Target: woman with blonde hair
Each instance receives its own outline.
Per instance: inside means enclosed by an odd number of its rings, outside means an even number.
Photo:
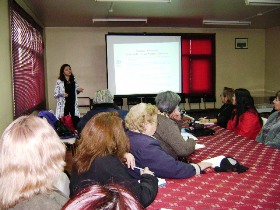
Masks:
[[[129,163],[127,156],[130,146],[129,141],[125,133],[122,121],[117,112],[103,112],[96,115],[89,120],[82,131],[80,140],[81,142],[77,149],[73,164],[73,168],[70,183],[70,197],[74,196],[80,190],[87,186],[98,184],[103,185],[110,183],[117,183],[126,187],[132,192],[143,206],[146,207],[154,200],[158,190],[158,180],[148,168],[145,168],[141,173],[139,184],[138,180],[130,176],[127,170],[128,167],[134,168],[134,164]],[[126,161],[128,164],[125,166]]]
[[[141,103],[132,107],[127,115],[125,120],[126,126],[129,130],[127,134],[130,140],[131,148],[131,152],[135,158],[136,166],[141,167],[147,166],[154,172],[155,176],[162,178],[172,178],[179,179],[188,178],[201,173],[205,169],[213,165],[207,162],[201,162],[197,164],[187,164],[183,162],[176,160],[162,149],[158,141],[153,136],[156,130],[158,121],[157,120],[158,114],[157,116],[158,110],[156,106],[149,104]],[[129,170],[130,174],[135,178],[139,178],[139,171],[133,170]]]
[[[65,163],[64,161],[65,155],[65,147],[52,127],[48,123],[47,121],[35,116],[22,116],[11,123],[5,130],[1,138],[0,147],[0,209],[26,209],[41,210],[48,209],[57,210],[61,208],[67,200],[66,196],[53,187],[63,171]]]

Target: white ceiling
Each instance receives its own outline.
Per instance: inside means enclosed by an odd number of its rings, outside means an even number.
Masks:
[[[22,0],[33,12],[39,21],[46,27],[180,27],[203,28],[211,28],[202,24],[202,19],[229,20],[233,20],[242,21],[240,20],[252,21],[251,26],[211,26],[217,28],[232,28],[255,29],[265,29],[280,26],[280,7],[272,6],[247,6],[244,0],[172,0],[171,3],[127,2],[95,2],[95,0]],[[91,18],[148,18],[148,23],[130,22],[104,22],[93,23]],[[109,12],[110,7],[113,11]]]

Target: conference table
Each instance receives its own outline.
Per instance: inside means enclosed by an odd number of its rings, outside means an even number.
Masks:
[[[187,179],[166,179],[166,185],[159,188],[158,194],[154,202],[147,208],[148,210],[159,209],[238,209],[280,209],[280,150],[273,148],[241,136],[218,126],[210,126],[211,129],[215,130],[215,134],[210,136],[199,137],[197,142],[207,147],[197,150],[187,158],[192,162],[197,163],[203,160],[222,155],[234,157],[242,165],[249,167],[247,171],[239,174],[236,172],[215,172],[213,168],[206,169],[204,174],[197,175]]]

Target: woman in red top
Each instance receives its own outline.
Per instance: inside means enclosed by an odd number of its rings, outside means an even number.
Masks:
[[[254,105],[254,101],[250,93],[247,89],[239,88],[240,89],[236,89],[233,98],[233,103],[236,107],[233,111],[231,119],[228,121],[227,128],[229,130],[231,130],[240,135],[246,137],[250,139],[255,139],[257,135],[260,131],[262,127],[262,121]]]

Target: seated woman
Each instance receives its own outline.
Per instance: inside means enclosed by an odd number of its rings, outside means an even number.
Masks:
[[[134,196],[131,192],[121,185],[112,183],[113,184],[108,184],[103,186],[99,185],[92,185],[87,187],[83,189],[74,196],[63,206],[62,210],[87,210],[100,209],[113,210],[117,209],[122,210],[142,210],[144,209],[139,202]]]
[[[279,90],[276,94],[276,97],[273,102],[274,104],[275,113],[274,111],[268,118],[260,133],[257,135],[256,140],[257,141],[261,143],[263,143],[269,146],[276,147],[274,148],[280,149],[280,92]]]
[[[232,103],[232,98],[234,94],[234,90],[232,88],[224,87],[223,92],[220,96],[223,104],[220,109],[218,114],[216,118],[210,119],[201,118],[199,119],[201,123],[214,123],[224,128],[228,127],[227,126],[228,120],[231,118],[233,109],[234,109],[234,105]]]
[[[135,162],[131,163],[131,157],[124,156],[129,149],[129,140],[125,133],[122,120],[116,112],[103,112],[96,115],[92,118],[89,121],[85,126],[81,134],[80,144],[77,149],[77,152],[74,158],[73,167],[70,183],[70,197],[72,196],[86,186],[93,185],[97,183],[103,185],[110,183],[118,183],[127,187],[137,198],[142,205],[146,207],[154,200],[158,190],[158,181],[151,171],[147,168],[141,173],[140,182],[129,175],[129,174],[126,168],[129,167],[134,168]],[[126,160],[129,166],[123,165]]]
[[[55,188],[54,186],[63,171],[65,163],[64,161],[66,148],[59,138],[54,129],[50,126],[48,122],[36,116],[22,116],[15,120],[7,127],[2,135],[0,145],[0,158],[1,162],[0,167],[0,209],[7,209],[11,208],[20,210],[24,209],[45,210],[49,209],[58,210],[65,204],[68,198]]]
[[[106,90],[99,90],[94,93],[93,100],[93,105],[91,110],[89,111],[82,117],[77,126],[78,133],[80,134],[86,123],[95,115],[101,112],[115,111],[118,112],[122,119],[124,120],[125,116],[126,115],[128,111],[124,110],[122,110],[115,104],[114,103],[113,99],[114,99],[109,90],[105,89]]]
[[[179,102],[180,104],[181,99],[179,95],[171,91],[165,91],[167,92],[162,92],[157,95],[155,99],[158,110],[158,114],[157,118],[158,122],[154,136],[158,141],[161,147],[165,152],[171,156],[176,159],[181,156],[181,157],[185,157],[189,155],[195,151],[195,146],[196,142],[192,139],[188,139],[186,142],[181,134],[181,129],[178,125],[178,123],[181,119],[181,114],[178,108]]]
[[[233,111],[231,119],[228,121],[227,128],[229,130],[231,130],[240,135],[246,137],[250,139],[255,139],[257,135],[260,131],[262,126],[262,120],[257,111],[254,105],[254,101],[250,93],[247,89],[239,88],[240,89],[236,89],[233,98],[233,104],[236,108]]]
[[[137,167],[144,168],[142,167],[147,166],[154,172],[155,176],[162,178],[172,178],[179,179],[188,178],[201,173],[205,169],[211,166],[211,163],[203,162],[196,164],[187,164],[183,162],[175,160],[172,156],[168,155],[161,147],[159,143],[152,135],[155,133],[158,121],[157,120],[157,116],[158,110],[156,106],[149,104],[141,103],[132,107],[126,117],[125,122],[128,129],[127,134],[130,140],[131,149],[131,153],[134,155]],[[133,176],[138,179],[140,177],[139,170],[134,169],[134,170],[129,169],[129,173]]]

